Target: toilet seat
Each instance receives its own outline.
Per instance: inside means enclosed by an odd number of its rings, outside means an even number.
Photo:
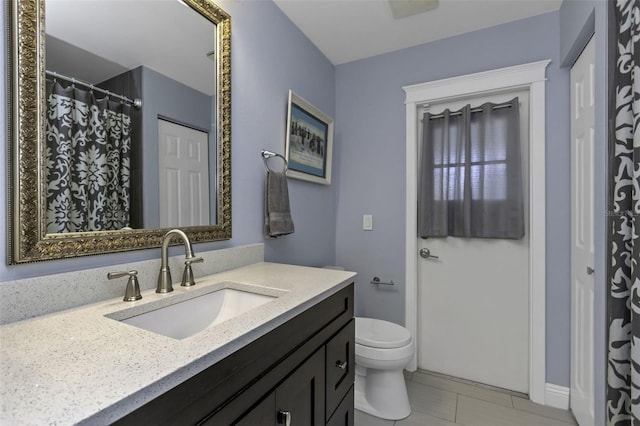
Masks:
[[[411,334],[407,329],[397,324],[382,320],[362,317],[355,317],[355,338],[356,344],[372,348],[385,349],[400,348],[405,347],[411,343]]]
[[[410,342],[409,344],[398,348],[381,349],[358,344],[356,343],[355,347],[356,363],[361,358],[370,360],[392,362],[394,363],[399,362],[406,364],[415,353],[415,347],[414,342]],[[389,364],[390,369],[392,364]]]

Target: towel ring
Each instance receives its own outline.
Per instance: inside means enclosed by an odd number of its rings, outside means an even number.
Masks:
[[[282,172],[286,173],[288,169],[288,163],[285,157],[281,154],[266,150],[262,150],[261,153],[262,158],[263,158],[266,171],[268,172],[273,170],[269,168],[268,163],[268,159],[274,157],[278,157],[282,159],[284,163],[284,168]]]

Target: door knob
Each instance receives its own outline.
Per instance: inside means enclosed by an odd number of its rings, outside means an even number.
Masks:
[[[587,266],[586,270],[588,275],[592,275],[594,273],[594,269],[591,267]]]
[[[440,257],[431,254],[429,249],[424,248],[422,249],[421,249],[419,253],[422,258],[426,259],[431,258],[437,259]]]

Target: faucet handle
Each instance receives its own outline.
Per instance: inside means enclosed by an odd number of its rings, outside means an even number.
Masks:
[[[196,283],[194,279],[193,273],[191,265],[193,263],[201,263],[205,260],[201,257],[193,257],[185,259],[185,266],[181,283],[181,286],[189,287],[195,285]]]
[[[126,276],[130,276],[129,277],[123,300],[126,301],[133,301],[140,300],[142,297],[140,293],[139,283],[137,278],[138,270],[131,270],[129,271],[125,271],[111,272],[107,274],[107,278],[110,280]]]
[[[201,257],[194,257],[190,258],[186,258],[185,261],[185,265],[189,265],[193,263],[203,263],[204,261],[205,260]]]

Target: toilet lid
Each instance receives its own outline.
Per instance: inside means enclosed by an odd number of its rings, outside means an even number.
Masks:
[[[410,343],[411,339],[411,334],[407,329],[397,324],[382,320],[369,318],[356,317],[355,322],[355,339],[357,344],[377,348],[396,348],[404,346]]]

